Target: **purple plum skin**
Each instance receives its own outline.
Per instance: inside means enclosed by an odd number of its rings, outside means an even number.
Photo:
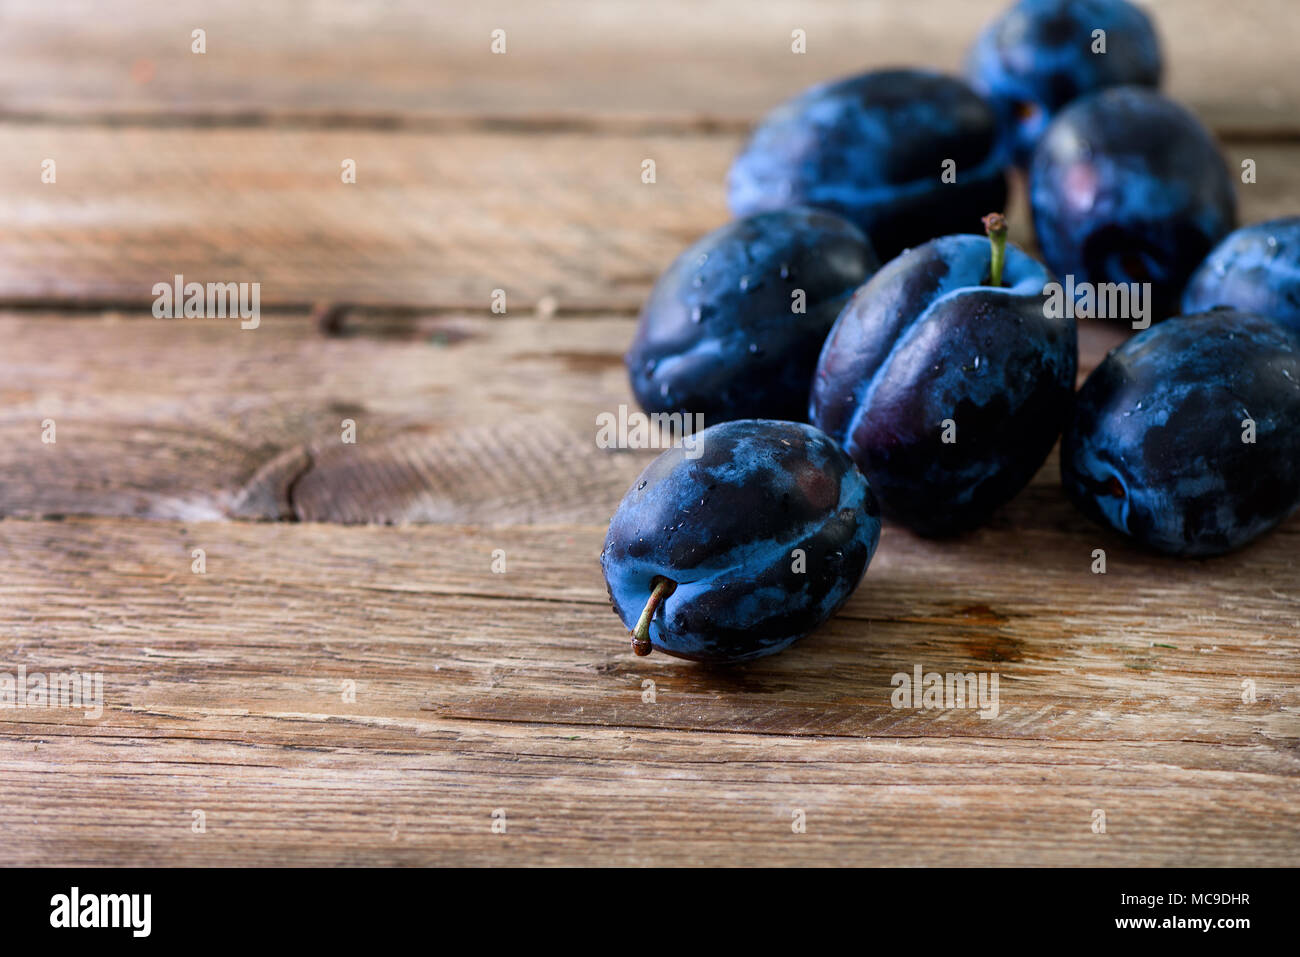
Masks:
[[[1268,316],[1300,334],[1300,217],[1288,217],[1242,227],[1230,234],[1216,246],[1194,273],[1184,292],[1182,306],[1184,314],[1203,312],[1221,305]]]
[[[600,559],[612,606],[629,631],[635,626],[659,576],[677,583],[650,621],[652,648],[677,657],[712,663],[735,663],[777,653],[815,629],[838,610],[863,577],[880,537],[879,509],[869,485],[853,463],[830,438],[807,424],[768,420],[738,420],[709,427],[692,438],[701,445],[696,459],[682,446],[665,451],[648,466],[627,492],[611,520]],[[803,571],[797,571],[796,548],[803,551]]]
[[[1163,65],[1157,33],[1144,11],[1126,0],[1022,0],[1012,5],[983,30],[968,55],[967,74],[973,88],[994,106],[998,113],[1006,150],[1020,167],[1026,166],[1037,142],[1054,115],[1077,98],[1102,89],[1124,85],[1159,87]],[[1105,52],[1094,52],[1096,30],[1105,30]]]
[[[1034,225],[1045,261],[1058,277],[1073,276],[1075,283],[1150,283],[1152,318],[1159,320],[1179,311],[1180,296],[1190,275],[1212,247],[1235,226],[1236,205],[1233,181],[1211,135],[1190,112],[1152,90],[1136,87],[1117,87],[1076,100],[1056,117],[1037,145],[1030,170],[1029,192]]]
[[[830,210],[859,225],[883,260],[938,235],[979,230],[981,215],[1005,208],[1007,185],[996,116],[991,108],[960,79],[929,71],[896,69],[875,71],[816,86],[772,111],[759,125],[731,167],[728,177],[728,203],[735,216],[797,204]],[[953,161],[955,181],[944,182],[945,162]]]
[[[1010,243],[1007,247],[1002,288],[989,287],[989,240],[968,236],[948,236],[928,243],[886,264],[847,304],[824,346],[811,394],[810,420],[840,442],[868,478],[885,515],[926,536],[946,536],[975,528],[1024,487],[1046,459],[1068,416],[1077,368],[1077,330],[1072,317],[1050,318],[1043,287],[1052,280],[1045,268]],[[945,419],[955,424],[955,442],[945,442]]]
[[[806,397],[822,343],[847,298],[880,265],[867,239],[854,225],[832,214],[804,207],[758,213],[726,224],[689,247],[661,275],[642,310],[634,340],[625,358],[632,390],[646,412],[699,413],[708,424],[742,418],[802,419],[806,412]]]
[[[1217,309],[1199,315],[1173,318],[1138,334],[1111,352],[1080,388],[1074,414],[1062,440],[1061,471],[1064,490],[1085,515],[1151,549],[1177,556],[1214,556],[1245,546],[1287,518],[1300,500],[1300,339],[1272,319],[1229,309]],[[1244,442],[1247,418],[1254,422],[1255,442]]]

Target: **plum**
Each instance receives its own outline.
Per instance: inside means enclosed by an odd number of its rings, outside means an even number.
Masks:
[[[1002,217],[989,216],[992,242],[962,235],[939,238],[890,261],[854,295],[831,331],[819,361],[810,400],[810,421],[838,440],[866,475],[886,515],[927,536],[951,535],[978,526],[1031,479],[1050,451],[1067,418],[1077,367],[1077,332],[1072,313],[1049,310],[1044,288],[1052,279],[1044,267],[1014,246],[1005,247],[1005,265],[994,261],[1006,240]]]
[[[985,97],[997,110],[1007,151],[1019,166],[1025,166],[1039,138],[1054,115],[1076,98],[1105,88],[1123,85],[1158,87],[1163,67],[1157,35],[1147,14],[1126,0],[1019,0],[982,30],[967,59],[967,76],[976,92]],[[1098,43],[1097,30],[1104,30],[1104,52],[1096,51]]]
[[[1211,556],[1241,547],[1280,523],[1300,501],[1300,339],[1271,319],[1236,310],[1219,309],[1193,316],[1174,318],[1140,333],[1111,352],[1085,382],[1061,444],[1061,472],[1064,489],[1084,514],[1155,550],[1175,555]]]
[[[1075,283],[1149,283],[1151,312],[1157,320],[1176,312],[1185,282],[1213,245],[1235,226],[1235,186],[1212,137],[1190,112],[1150,89],[1118,86],[1077,100],[1058,115],[1036,146],[1030,171],[1030,198],[1036,234],[1046,262],[1059,277],[1072,276]]]
[[[625,359],[633,391],[646,412],[697,413],[710,423],[743,418],[802,419],[806,413],[806,398],[821,346],[840,309],[852,293],[879,265],[867,239],[855,226],[832,214],[803,207],[759,213],[724,225],[687,249],[660,277],[641,313],[638,330]]]
[[[814,87],[771,112],[756,129],[728,173],[728,201],[736,215],[793,205],[806,205],[834,211],[862,227],[883,259],[933,237],[969,229],[989,208],[1001,208],[1006,198],[1005,158],[998,147],[997,119],[992,109],[961,80],[919,69],[870,72]],[[946,169],[953,181],[945,182]]]
[[[1288,217],[1243,227],[1230,234],[1217,245],[1193,274],[1184,292],[1182,305],[1183,313],[1203,312],[1216,306],[1227,306],[1273,318],[1300,333],[1300,217]]]
[[[613,609],[632,632],[634,652],[647,655],[653,647],[676,657],[719,663],[744,661],[778,652],[815,629],[839,608],[862,579],[880,537],[879,509],[868,483],[842,450],[827,436],[806,424],[769,420],[738,420],[711,426],[656,458],[632,485],[611,520],[601,559]]]

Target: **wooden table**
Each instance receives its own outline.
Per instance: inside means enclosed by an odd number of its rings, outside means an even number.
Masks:
[[[631,401],[621,362],[636,310],[658,272],[689,242],[726,220],[721,180],[748,124],[807,83],[875,65],[917,63],[956,69],[967,41],[1002,1],[776,3],[582,0],[548,3],[167,2],[115,9],[39,0],[0,7],[0,511],[0,672],[103,673],[103,716],[53,707],[0,710],[0,841],[17,864],[1295,864],[1300,846],[1300,520],[1240,554],[1208,562],[1152,559],[1088,523],[1061,496],[1055,459],[989,527],[953,543],[931,543],[889,526],[865,583],[831,624],[786,654],[729,672],[630,653],[596,563],[609,513],[652,453],[598,450],[594,417]],[[1259,182],[1239,187],[1243,222],[1300,211],[1300,76],[1294,66],[1292,0],[1153,2],[1169,55],[1168,87],[1217,130],[1231,166],[1255,158]],[[153,285],[179,275],[196,282],[261,282],[262,321],[153,318]],[[1001,714],[891,708],[892,675],[924,671],[997,673]],[[1084,323],[1084,372],[1119,338],[1113,330]],[[1012,239],[1032,244],[1020,198]],[[807,54],[790,53],[791,30],[807,31]],[[491,53],[492,30],[505,29],[506,54]],[[492,313],[493,290],[505,290],[507,314]],[[1107,574],[1092,573],[1096,548],[1107,552]]]

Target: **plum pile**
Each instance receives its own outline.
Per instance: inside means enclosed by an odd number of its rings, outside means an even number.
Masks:
[[[614,609],[632,633],[633,648],[708,662],[740,662],[781,651],[832,616],[863,579],[880,537],[882,516],[929,538],[962,534],[983,524],[1030,481],[1060,439],[1062,489],[1083,514],[1145,549],[1201,558],[1243,547],[1279,524],[1300,507],[1300,216],[1237,228],[1234,182],[1213,138],[1195,116],[1157,91],[1164,66],[1152,21],[1127,0],[1020,0],[983,31],[971,47],[965,80],[919,69],[875,71],[816,86],[778,107],[759,123],[727,174],[727,200],[736,219],[686,249],[654,285],[626,359],[632,389],[646,412],[699,415],[711,426],[654,460],[624,497],[609,526],[601,563]],[[1147,303],[1123,319],[1140,331],[1108,356],[1077,392],[1076,303]],[[1005,240],[1008,174],[1025,170],[1034,230],[1045,264]]]

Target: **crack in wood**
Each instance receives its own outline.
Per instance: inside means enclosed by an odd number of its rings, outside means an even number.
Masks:
[[[310,448],[303,449],[304,459],[301,467],[289,480],[285,486],[285,506],[287,510],[287,521],[297,522],[302,520],[302,515],[297,504],[297,494],[299,485],[302,480],[315,466],[315,458]]]

